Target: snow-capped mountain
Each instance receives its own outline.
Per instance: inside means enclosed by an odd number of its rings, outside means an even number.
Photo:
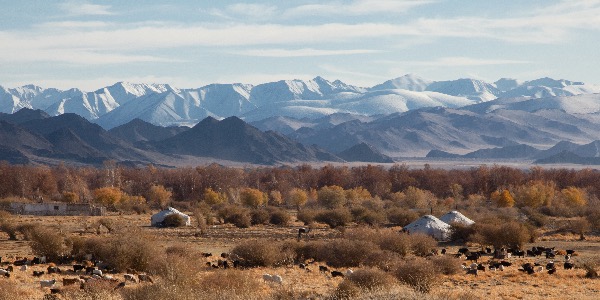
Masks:
[[[457,108],[498,99],[528,99],[532,101],[514,105],[528,107],[529,111],[551,107],[568,111],[593,112],[599,111],[593,100],[585,101],[585,96],[571,104],[551,97],[564,97],[600,93],[600,87],[573,81],[544,78],[523,82],[513,79],[503,78],[492,84],[473,79],[462,79],[446,81],[431,81],[409,74],[366,88],[354,86],[337,80],[332,81],[319,77],[308,80],[284,80],[260,84],[255,86],[240,83],[230,84],[211,84],[199,88],[179,89],[166,84],[154,84],[121,82],[88,93],[77,89],[61,90],[30,85],[9,89],[0,87],[0,112],[11,113],[23,108],[40,109],[51,115],[75,113],[108,129],[127,123],[136,117],[156,125],[181,125],[192,126],[207,116],[212,116],[218,119],[236,116],[252,122],[279,116],[300,119],[304,118],[315,119],[337,113],[362,115],[366,116],[404,112],[425,107],[438,107]],[[482,109],[496,109],[493,105],[508,106],[510,102],[494,102]],[[539,98],[546,99],[542,101],[533,100]]]
[[[397,89],[401,89],[420,92],[425,90],[432,82],[428,80],[422,78],[413,74],[408,74],[403,76],[402,76],[371,87],[370,90],[380,90]]]
[[[426,89],[428,91],[432,91],[455,96],[464,97],[477,102],[483,102],[496,99],[501,92],[493,85],[480,80],[468,79],[457,79],[459,80],[445,81],[439,81],[429,84]]]

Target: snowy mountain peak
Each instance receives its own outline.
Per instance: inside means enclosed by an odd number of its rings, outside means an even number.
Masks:
[[[464,78],[462,79],[447,81],[439,81],[431,83],[426,89],[428,91],[434,91],[450,95],[467,97],[472,100],[483,102],[495,99],[501,92],[495,86],[480,80]]]
[[[370,90],[376,90],[399,89],[403,89],[413,91],[424,91],[431,82],[413,74],[407,74],[400,77],[393,79],[387,81],[381,84],[371,87]]]
[[[582,82],[575,82],[563,79],[557,80],[547,77],[546,77],[538,79],[534,80],[525,82],[524,85],[529,86],[544,86],[552,88],[561,88],[573,85],[584,85],[584,83]]]
[[[516,88],[522,84],[523,83],[515,79],[509,78],[502,78],[497,81],[493,83],[499,90],[503,92],[511,90],[515,88]]]

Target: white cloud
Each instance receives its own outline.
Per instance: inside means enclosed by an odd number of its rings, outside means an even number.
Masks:
[[[59,22],[49,22],[38,24],[40,25],[34,25],[39,28],[50,29],[54,28],[63,29],[75,29],[96,28],[100,28],[109,26],[110,24],[106,22],[98,21],[61,21]]]
[[[111,5],[103,5],[93,4],[87,1],[70,0],[59,4],[59,8],[66,12],[67,14],[72,15],[109,15],[114,14],[110,11]]]
[[[494,59],[484,59],[465,57],[443,57],[430,61],[406,61],[401,63],[405,65],[427,66],[446,67],[453,67],[476,66],[502,65],[511,64],[527,64],[532,63],[528,61],[516,60]]]
[[[336,15],[353,16],[377,14],[404,13],[415,7],[425,5],[434,2],[430,0],[355,0],[348,2],[336,1],[317,4],[312,4],[302,5],[286,10],[283,15],[285,17],[296,17],[313,16],[317,15],[322,16],[329,16]]]
[[[379,50],[359,49],[349,49],[331,50],[307,48],[300,49],[253,49],[238,51],[232,51],[228,53],[245,56],[266,57],[278,57],[282,58],[289,57],[300,57],[323,56],[351,55],[362,54],[368,54],[379,53],[383,52]]]

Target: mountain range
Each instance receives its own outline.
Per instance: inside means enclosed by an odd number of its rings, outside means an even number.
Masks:
[[[385,163],[412,157],[428,157],[432,159],[515,159],[541,163],[595,163],[600,160],[600,100],[600,88],[579,82],[546,78],[523,82],[512,79],[501,79],[493,83],[470,79],[443,81],[429,81],[413,75],[406,75],[368,88],[354,86],[318,77],[311,80],[285,80],[252,86],[247,84],[213,84],[194,89],[178,89],[168,85],[119,83],[94,91],[46,89],[31,85],[10,89],[0,88],[0,159],[16,163],[54,163],[65,161],[81,164],[99,164],[108,159],[134,165],[153,164],[176,166],[197,159],[228,161],[258,164],[273,164],[294,162],[349,161]]]
[[[33,85],[11,88],[0,87],[0,112],[13,113],[22,108],[40,109],[52,116],[68,113],[74,113],[109,130],[137,118],[159,126],[193,126],[208,116],[218,119],[236,116],[248,122],[254,122],[273,117],[284,117],[317,119],[333,114],[353,114],[367,116],[398,113],[425,107],[438,107],[457,108],[501,98],[525,98],[530,99],[600,93],[600,87],[573,81],[544,78],[523,82],[505,78],[492,83],[471,79],[462,79],[443,81],[431,81],[410,74],[370,87],[357,87],[337,80],[332,81],[319,77],[309,80],[283,80],[256,85],[236,83],[232,84],[211,84],[198,88],[182,89],[166,84],[140,84],[121,82],[88,93],[74,88],[65,91],[53,88],[43,88]]]

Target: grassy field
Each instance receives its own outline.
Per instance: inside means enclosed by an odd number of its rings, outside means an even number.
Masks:
[[[296,222],[286,227],[268,226],[255,226],[245,229],[238,229],[229,224],[210,226],[203,235],[196,227],[157,229],[150,227],[150,215],[112,215],[105,217],[61,217],[15,216],[14,222],[21,224],[37,223],[53,227],[69,235],[87,237],[111,235],[105,229],[99,233],[92,226],[101,218],[109,218],[116,224],[117,232],[132,229],[140,229],[152,238],[152,243],[163,248],[175,245],[180,245],[198,252],[212,252],[214,257],[205,258],[198,255],[196,263],[203,266],[197,277],[210,276],[216,272],[225,272],[206,266],[206,262],[215,262],[221,252],[229,252],[234,246],[247,239],[265,238],[271,241],[295,240],[297,236],[297,228],[303,224]],[[514,265],[503,271],[489,272],[481,272],[476,276],[463,274],[443,276],[434,287],[432,293],[441,299],[463,298],[482,299],[600,299],[600,279],[584,279],[585,271],[579,268],[572,270],[563,270],[562,265],[564,258],[558,256],[554,261],[559,266],[556,274],[551,275],[544,272],[532,275],[528,275],[517,270],[518,266],[527,262],[539,262],[546,265],[546,258],[510,258]],[[258,279],[258,283],[255,287],[259,295],[270,295],[276,292],[283,293],[292,289],[295,295],[302,295],[307,298],[321,298],[331,294],[343,279],[333,278],[327,274],[318,272],[318,265],[324,262],[316,262],[311,273],[292,265],[278,268],[251,268],[243,271]],[[556,249],[574,249],[578,255],[574,257],[575,263],[600,257],[600,240],[592,235],[584,241],[578,240],[578,236],[567,234],[541,235],[536,243],[527,245],[527,247],[536,246],[556,247]],[[67,277],[71,278],[77,275],[72,273],[54,274],[45,274],[40,278],[36,278],[31,275],[34,270],[42,271],[46,269],[46,264],[30,267],[26,272],[15,270],[10,278],[0,278],[3,289],[10,286],[24,290],[21,296],[28,299],[40,299],[49,291],[40,288],[38,280]],[[14,261],[17,257],[34,256],[27,242],[22,240],[11,241],[6,234],[0,232],[0,255],[3,261]],[[344,235],[342,231],[321,226],[314,229],[307,238],[317,240],[327,240]],[[281,275],[285,280],[282,286],[267,283],[259,279],[265,273]],[[398,284],[394,292],[409,296],[412,292],[409,288]],[[458,245],[439,245],[447,248],[450,254],[457,253]],[[122,274],[113,274],[115,278],[122,280]]]

